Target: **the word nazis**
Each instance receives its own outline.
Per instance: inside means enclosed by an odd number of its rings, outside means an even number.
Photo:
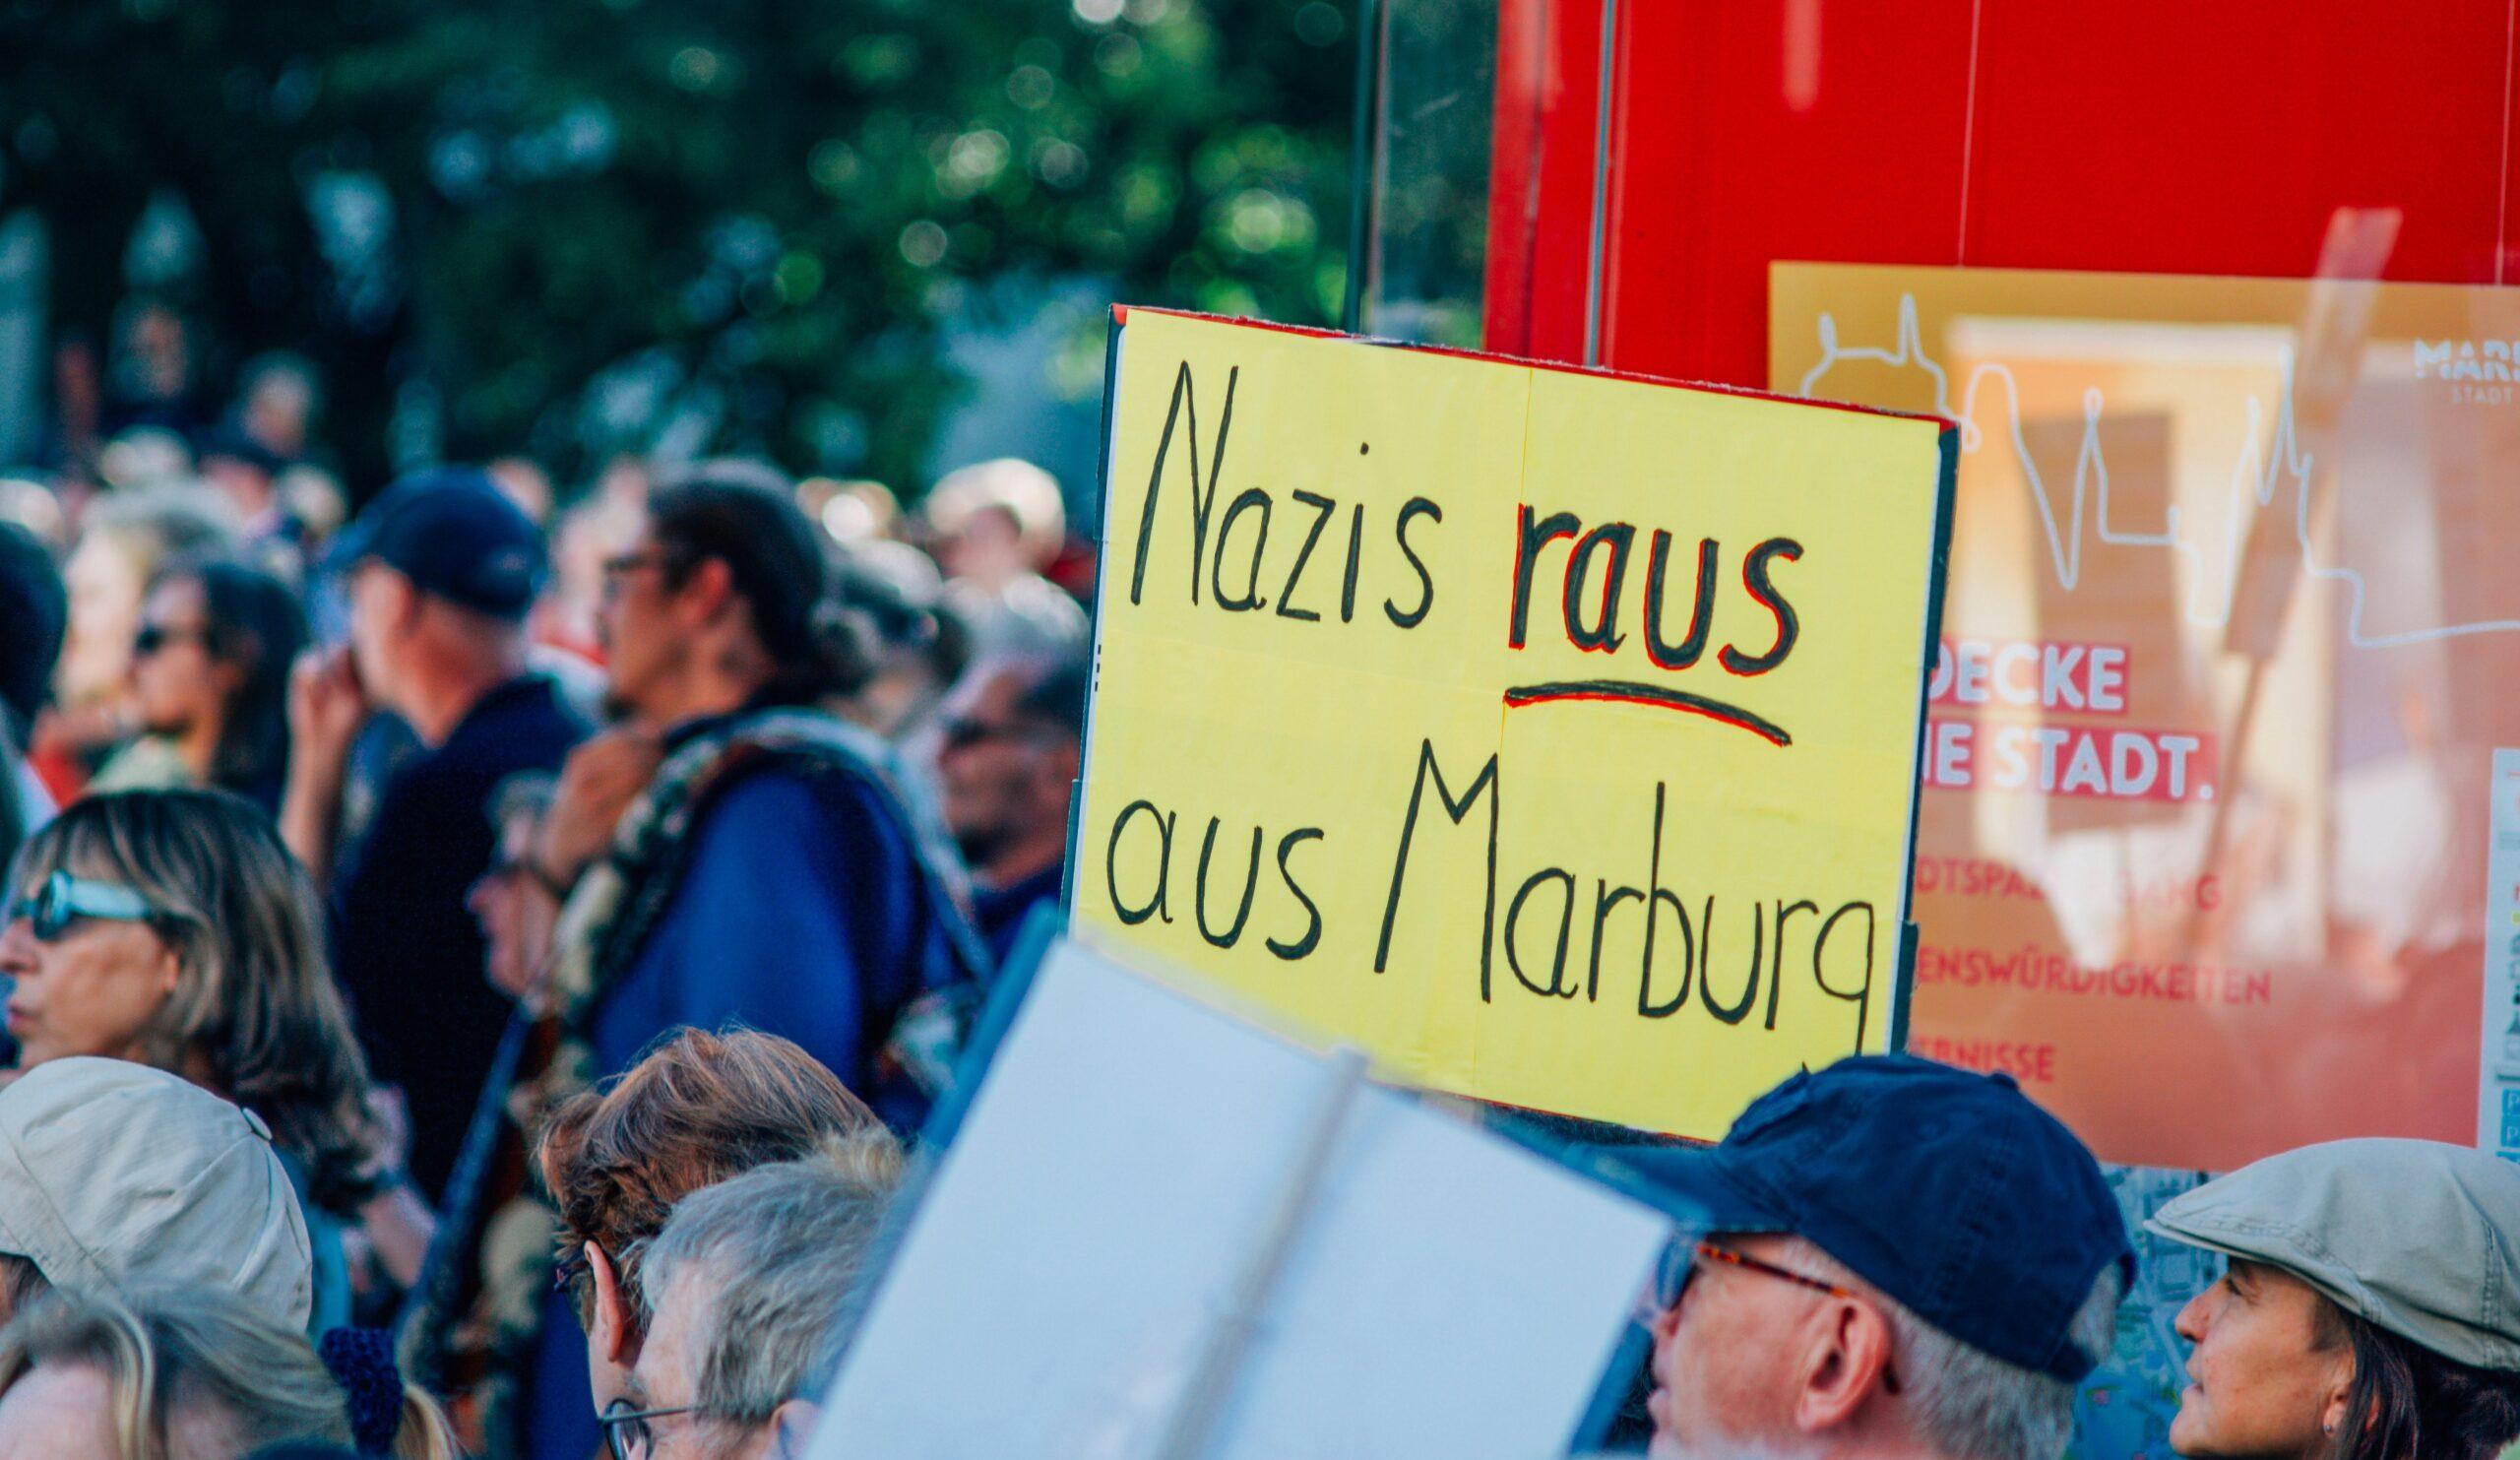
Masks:
[[[1273,611],[1277,617],[1318,623],[1332,606],[1326,590],[1308,586],[1306,576],[1342,504],[1336,497],[1300,487],[1286,494],[1294,523],[1278,540],[1292,542],[1296,526],[1303,534],[1290,554],[1282,552],[1283,571],[1266,571],[1280,501],[1267,487],[1247,486],[1220,505],[1240,367],[1228,368],[1225,394],[1208,449],[1202,454],[1196,387],[1187,361],[1178,369],[1142,502],[1129,585],[1129,603],[1141,604],[1167,472],[1178,440],[1189,479],[1186,501],[1190,552],[1189,601],[1231,612]],[[1417,583],[1382,600],[1381,610],[1393,625],[1408,630],[1422,622],[1435,604],[1435,582],[1410,534],[1414,523],[1441,524],[1442,508],[1425,496],[1412,495],[1395,512],[1389,534]],[[1346,513],[1344,543],[1334,551],[1343,568],[1334,605],[1339,622],[1352,623],[1356,616],[1368,536],[1366,503],[1353,502]],[[1370,455],[1370,443],[1359,443],[1358,456]]]

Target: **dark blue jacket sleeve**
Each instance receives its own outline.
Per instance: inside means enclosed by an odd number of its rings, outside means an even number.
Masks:
[[[914,962],[915,931],[923,920],[903,839],[866,788],[838,778],[812,782],[771,772],[749,777],[728,789],[701,819],[685,875],[640,965],[662,965],[660,1024],[712,1028],[734,1021],[793,1040],[855,1089],[865,1090],[881,1029],[868,1029],[869,1011],[896,1007]]]

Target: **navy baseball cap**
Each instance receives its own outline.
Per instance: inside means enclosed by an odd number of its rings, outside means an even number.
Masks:
[[[241,429],[227,427],[214,433],[201,449],[200,460],[204,463],[223,459],[243,463],[271,476],[278,476],[287,470],[289,463],[285,458]]]
[[[2095,1158],[2069,1130],[2022,1094],[2009,1076],[1975,1074],[1909,1055],[1864,1055],[1794,1076],[1753,1103],[1716,1147],[1624,1148],[1607,1154],[1641,1177],[1642,1192],[1698,1232],[1786,1233],[1800,1236],[1941,1332],[1998,1360],[2068,1382],[2081,1381],[2107,1355],[2082,1352],[2071,1340],[2071,1323],[2103,1270],[2118,1264],[2123,1292],[2133,1283],[2134,1259],[2119,1209]]]
[[[543,584],[547,562],[541,531],[481,471],[470,468],[438,468],[405,476],[367,506],[344,533],[329,556],[338,570],[374,558],[401,572],[423,592],[487,614],[516,619],[526,612]]]

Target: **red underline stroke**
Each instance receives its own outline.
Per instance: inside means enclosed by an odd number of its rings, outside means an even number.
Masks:
[[[1749,731],[1779,746],[1791,745],[1791,736],[1783,728],[1747,710],[1687,691],[1630,681],[1605,679],[1550,682],[1506,688],[1502,699],[1508,708],[1557,701],[1600,701],[1629,703],[1700,715]]]

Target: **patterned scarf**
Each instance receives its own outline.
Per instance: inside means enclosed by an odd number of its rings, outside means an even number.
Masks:
[[[721,791],[740,776],[771,765],[816,777],[849,777],[871,790],[909,842],[921,889],[965,976],[952,986],[922,992],[868,1035],[885,1039],[880,1060],[933,1095],[941,1091],[990,971],[988,955],[970,920],[967,884],[935,819],[904,793],[894,753],[872,733],[825,714],[773,708],[738,714],[692,735],[670,753],[616,826],[606,855],[582,875],[559,914],[544,990],[531,1013],[534,1035],[505,1089],[487,1090],[457,1174],[437,1250],[421,1283],[402,1325],[405,1343],[437,1350],[414,1367],[454,1390],[470,1444],[494,1457],[523,1428],[521,1371],[531,1357],[559,1224],[529,1167],[531,1143],[552,1111],[595,1084],[596,1064],[590,1040],[594,1017],[656,928],[687,867],[695,826]],[[465,1191],[468,1167],[484,1174]]]
[[[635,959],[671,900],[694,843],[694,823],[714,800],[714,793],[748,771],[773,763],[813,774],[850,777],[872,789],[907,840],[931,912],[946,931],[966,977],[962,987],[935,991],[965,1009],[992,967],[971,921],[968,884],[934,817],[917,813],[905,793],[892,749],[872,733],[837,718],[810,711],[773,709],[736,716],[688,739],[664,759],[647,791],[630,805],[617,825],[608,855],[583,874],[558,918],[547,996],[564,1033],[550,1068],[536,1084],[536,1119],[592,1084],[593,1057],[586,1039],[595,1011]],[[914,1037],[906,1044],[900,1027],[936,1000],[921,997],[887,1030],[887,1054],[933,1096],[951,1071],[937,1064],[932,1044]]]

